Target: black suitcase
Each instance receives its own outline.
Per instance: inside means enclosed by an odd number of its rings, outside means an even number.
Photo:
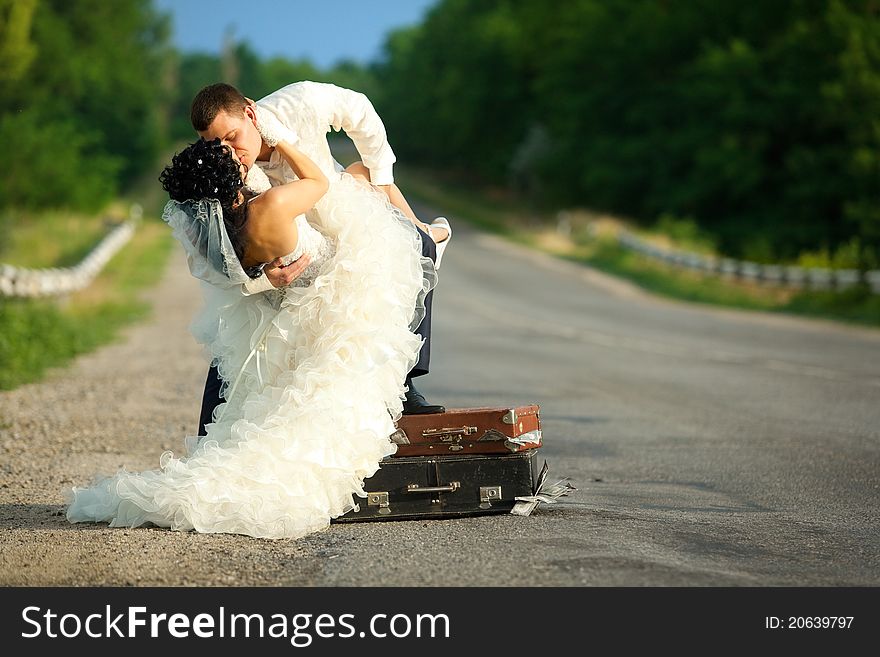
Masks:
[[[508,454],[498,455],[431,456],[397,457],[383,459],[379,470],[363,484],[368,495],[366,500],[358,499],[359,507],[334,520],[335,522],[427,518],[441,518],[510,512],[516,503],[515,498],[519,496],[530,496],[535,493],[539,477],[537,448]]]

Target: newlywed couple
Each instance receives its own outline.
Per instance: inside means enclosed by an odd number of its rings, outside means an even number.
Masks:
[[[191,273],[202,281],[205,303],[191,329],[213,358],[204,395],[199,435],[186,437],[187,457],[163,453],[158,470],[134,473],[123,470],[86,488],[73,488],[67,516],[71,522],[94,521],[129,527],[150,523],[174,529],[246,534],[254,537],[293,538],[321,529],[356,505],[353,496],[365,497],[363,483],[395,449],[390,437],[401,413],[443,412],[443,406],[429,404],[412,386],[412,379],[429,371],[431,298],[441,257],[453,234],[444,217],[423,225],[392,180],[394,157],[382,123],[365,95],[327,84],[300,81],[255,103],[227,84],[205,87],[193,101],[191,119],[201,139],[175,156],[159,177],[170,198],[163,216],[185,249]],[[326,136],[330,129],[345,129],[363,160],[345,169],[332,158]]]

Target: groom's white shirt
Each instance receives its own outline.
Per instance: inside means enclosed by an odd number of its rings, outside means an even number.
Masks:
[[[344,130],[355,146],[364,164],[370,171],[371,181],[377,185],[393,184],[393,168],[396,158],[388,142],[385,127],[370,101],[364,94],[330,84],[303,81],[291,84],[257,101],[257,107],[270,112],[299,139],[298,147],[310,153],[326,152],[326,157],[317,157],[316,162],[324,169],[332,167],[334,171],[324,171],[329,174],[343,170],[343,166],[332,158],[325,135],[331,130]],[[273,151],[268,162],[258,161],[257,165],[274,186],[297,179],[278,151]],[[260,278],[245,283],[244,295],[274,289],[264,273]],[[322,143],[306,144],[301,140],[320,133]],[[318,124],[319,129],[316,134],[314,122]],[[303,106],[309,109],[306,113],[302,111]]]

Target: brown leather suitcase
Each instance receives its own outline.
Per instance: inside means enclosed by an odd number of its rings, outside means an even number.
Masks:
[[[403,415],[397,423],[397,431],[390,437],[398,447],[395,457],[485,454],[509,454],[542,446],[539,406],[535,404],[515,407],[500,407],[449,409],[441,414]]]

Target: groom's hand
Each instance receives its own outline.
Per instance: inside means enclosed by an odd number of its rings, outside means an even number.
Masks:
[[[285,267],[279,257],[264,268],[264,272],[272,285],[276,288],[286,287],[299,277],[311,262],[309,254],[305,254]]]

